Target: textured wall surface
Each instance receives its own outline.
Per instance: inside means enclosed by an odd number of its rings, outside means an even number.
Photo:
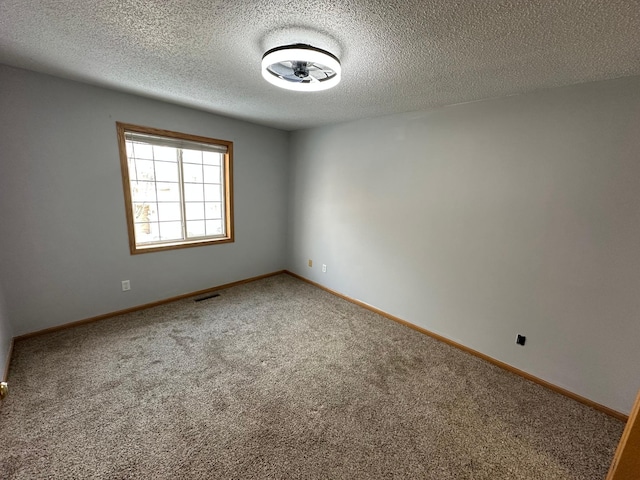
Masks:
[[[537,89],[640,74],[639,49],[640,2],[632,0],[587,1],[583,0],[544,1],[508,0],[461,1],[441,0],[296,0],[261,0],[153,2],[137,0],[66,0],[3,0],[0,4],[0,63],[16,66],[124,90],[291,130],[322,124],[526,92]],[[305,42],[338,54],[343,66],[342,84],[329,91],[306,96],[279,89],[264,81],[259,70],[262,56],[271,47]]]
[[[640,161],[640,78],[602,82],[421,113],[394,115],[292,133],[289,269],[304,276],[616,410],[628,413],[640,384],[638,339],[640,335]],[[517,333],[528,336],[525,348],[514,344]],[[309,257],[315,262],[313,268],[306,267]],[[328,266],[326,274],[319,269],[322,263]]]
[[[0,166],[0,224],[2,228],[0,243],[1,286],[5,293],[7,312],[17,335],[282,269],[285,257],[287,133],[282,131],[151,100],[7,67],[0,67],[0,142],[2,146]],[[129,252],[120,166],[116,135],[115,121],[118,121],[234,141],[234,186],[235,242],[132,256]],[[120,280],[131,279],[131,292],[121,292]]]

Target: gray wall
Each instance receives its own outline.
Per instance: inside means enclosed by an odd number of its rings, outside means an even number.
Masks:
[[[7,314],[17,335],[282,269],[285,265],[286,193],[288,133],[194,110],[0,65],[0,223],[2,230],[0,237],[0,287],[5,293]],[[116,121],[161,128],[234,141],[235,243],[168,251],[131,256],[129,252],[122,184],[116,137]],[[130,278],[132,291],[122,293],[120,281]]]
[[[310,279],[491,356],[618,411],[629,412],[640,383],[640,95],[640,78],[629,78],[453,107],[430,112],[402,114],[295,132],[291,138],[289,269]],[[517,332],[528,336],[525,348],[514,345]],[[322,262],[328,265],[328,273],[321,273]],[[313,268],[306,267],[309,257],[314,260]]]

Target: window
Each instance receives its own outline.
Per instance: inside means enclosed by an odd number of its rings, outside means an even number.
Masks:
[[[132,125],[117,122],[117,129],[131,254],[217,243],[233,242],[232,175],[232,142]]]

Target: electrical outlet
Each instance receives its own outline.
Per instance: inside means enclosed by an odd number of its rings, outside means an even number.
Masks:
[[[322,272],[325,273],[327,272],[327,266],[328,265],[324,264],[322,266]]]
[[[125,280],[121,282],[122,286],[122,291],[128,291],[131,289],[130,280]]]
[[[312,261],[310,258],[308,261],[308,267],[312,267],[313,262]]]

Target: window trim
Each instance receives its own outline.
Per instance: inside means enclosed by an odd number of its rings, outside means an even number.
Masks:
[[[208,245],[234,242],[233,191],[233,142],[229,141],[136,125],[120,122],[116,122],[117,135],[123,185],[128,234],[130,251],[131,255]],[[200,143],[220,145],[227,147],[227,152],[224,156],[224,197],[225,219],[225,236],[217,238],[211,238],[188,240],[183,240],[155,245],[141,246],[136,245],[129,170],[125,136],[126,132],[146,134],[173,138]]]

